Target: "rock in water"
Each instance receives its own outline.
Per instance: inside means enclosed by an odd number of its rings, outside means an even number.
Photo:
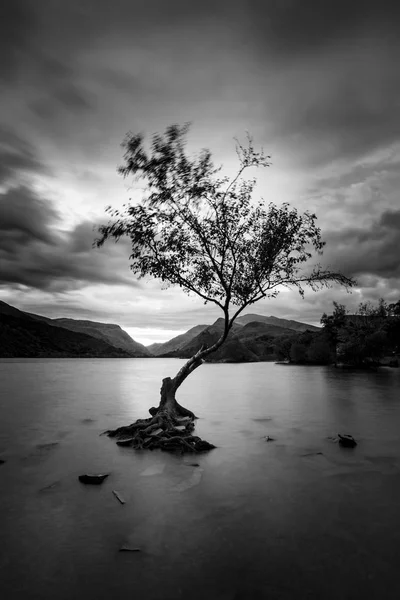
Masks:
[[[110,474],[83,474],[85,475],[80,475],[78,478],[81,483],[97,485],[101,484],[109,475]]]
[[[5,464],[6,461],[4,459],[0,459],[0,465]]]
[[[339,442],[340,445],[344,447],[355,447],[357,444],[356,440],[351,435],[347,434],[338,434]]]

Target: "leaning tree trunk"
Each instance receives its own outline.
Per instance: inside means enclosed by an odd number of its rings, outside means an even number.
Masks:
[[[203,452],[216,447],[193,434],[195,416],[193,412],[180,405],[176,399],[176,392],[185,379],[204,362],[205,357],[214,352],[223,344],[227,337],[229,330],[227,326],[218,341],[209,348],[202,347],[194,356],[187,361],[174,378],[167,377],[162,380],[161,395],[159,406],[150,408],[149,411],[152,416],[146,419],[139,419],[130,425],[105,432],[111,437],[116,437],[118,445],[132,447],[136,449],[159,449],[167,451],[181,453],[190,452],[194,453]]]

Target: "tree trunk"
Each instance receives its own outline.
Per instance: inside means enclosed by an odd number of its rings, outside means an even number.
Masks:
[[[175,396],[177,387],[176,386],[175,378],[173,379],[168,377],[163,379],[160,392],[161,396],[159,405],[157,408],[153,407],[149,410],[150,414],[154,416],[162,414],[166,414],[177,417],[188,417],[195,420],[197,418],[192,411],[185,408],[178,403]]]
[[[152,416],[146,419],[139,419],[130,425],[106,432],[109,436],[118,438],[117,444],[124,446],[130,446],[136,449],[160,449],[172,452],[203,452],[216,447],[192,434],[196,417],[193,412],[180,405],[176,400],[176,391],[187,377],[204,362],[205,357],[218,349],[224,342],[228,335],[230,328],[226,320],[224,332],[218,340],[210,348],[202,347],[193,357],[189,359],[173,378],[168,377],[163,379],[160,392],[161,396],[159,406],[150,408],[149,411]]]

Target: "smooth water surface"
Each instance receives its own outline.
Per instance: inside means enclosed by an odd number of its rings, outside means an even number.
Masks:
[[[159,452],[142,452],[120,447],[100,432],[148,416],[147,408],[158,403],[161,378],[175,374],[183,361],[172,359],[4,359],[0,361],[0,458],[7,461],[0,466],[0,598],[45,600],[142,598],[146,600],[200,599],[227,600],[295,598],[336,599],[396,599],[400,597],[398,569],[400,490],[400,370],[386,369],[373,373],[345,371],[322,367],[291,367],[267,363],[202,365],[182,386],[178,399],[201,418],[196,422],[196,433],[219,447],[208,454],[182,457]],[[110,477],[100,486],[85,486],[78,481],[78,474],[110,471]],[[360,442],[355,449],[343,449],[330,438],[338,433],[350,433]],[[139,548],[142,552],[118,552],[123,544]],[[126,503],[121,505],[111,491],[117,490]],[[274,441],[264,441],[268,434]]]

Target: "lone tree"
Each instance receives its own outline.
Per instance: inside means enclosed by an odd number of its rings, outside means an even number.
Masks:
[[[116,241],[126,235],[132,240],[131,269],[139,278],[150,275],[168,285],[176,285],[189,294],[196,294],[206,303],[213,303],[221,309],[224,319],[224,329],[219,339],[209,347],[203,347],[189,359],[174,377],[163,379],[159,407],[149,409],[151,417],[106,433],[119,439],[117,443],[135,447],[187,452],[203,451],[215,447],[193,435],[195,414],[177,403],[176,392],[186,378],[225,342],[235,320],[246,307],[264,298],[277,297],[280,286],[295,287],[303,297],[305,285],[315,291],[336,283],[350,288],[353,282],[341,274],[324,269],[319,264],[306,272],[303,267],[314,251],[321,255],[324,244],[313,213],[300,214],[286,203],[280,206],[270,203],[267,208],[263,201],[251,202],[256,180],[243,178],[244,172],[253,167],[269,167],[269,156],[256,151],[250,136],[245,147],[237,142],[239,169],[234,179],[219,176],[221,168],[215,167],[209,150],[202,150],[198,156],[190,158],[185,151],[185,141],[189,126],[171,125],[163,135],[154,135],[149,149],[145,149],[143,135],[129,133],[123,143],[125,164],[119,168],[120,175],[146,180],[140,201],[125,205],[122,211],[106,208],[112,220],[99,228],[100,237],[94,242],[99,248],[110,237]]]

